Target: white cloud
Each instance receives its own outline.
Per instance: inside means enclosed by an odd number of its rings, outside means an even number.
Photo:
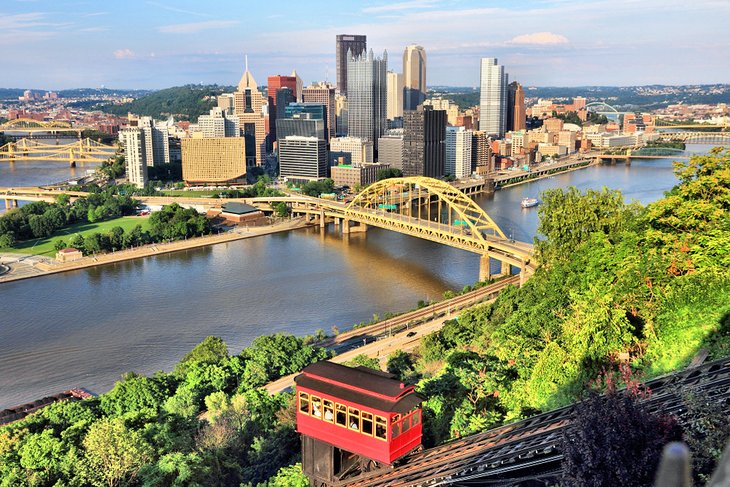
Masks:
[[[123,49],[119,49],[114,51],[113,54],[116,59],[131,59],[135,57],[135,53],[131,50],[127,48]]]
[[[170,11],[187,14],[200,17],[212,17],[212,15],[204,13],[187,10],[158,3],[159,2],[148,1],[147,4],[154,6]]]
[[[163,33],[184,34],[195,33],[207,30],[227,28],[239,24],[239,21],[207,21],[191,23],[175,24],[158,27],[158,31]]]
[[[508,42],[509,44],[530,45],[549,45],[568,44],[569,42],[565,36],[548,32],[537,32],[535,33],[520,35],[515,37]]]
[[[430,8],[441,2],[438,0],[413,0],[410,1],[363,8],[362,13],[373,13],[388,12],[424,8]]]

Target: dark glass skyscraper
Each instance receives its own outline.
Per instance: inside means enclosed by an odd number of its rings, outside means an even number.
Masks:
[[[358,56],[367,50],[366,35],[354,35],[342,34],[336,36],[336,76],[337,88],[341,94],[347,94],[347,63],[348,59],[347,54],[349,49],[354,56]]]
[[[435,110],[430,106],[421,105],[416,110],[404,111],[403,119],[404,123],[403,156],[403,176],[424,176],[438,178],[444,176],[446,151],[446,132],[447,118],[446,111],[440,110]]]

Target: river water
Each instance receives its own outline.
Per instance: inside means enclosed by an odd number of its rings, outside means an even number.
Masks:
[[[259,335],[285,331],[302,336],[321,328],[329,332],[334,324],[341,329],[389,311],[404,311],[415,307],[418,300],[434,299],[448,289],[460,289],[478,278],[478,255],[376,228],[344,239],[331,226],[325,231],[313,228],[233,242],[220,245],[0,285],[0,409],[75,387],[84,387],[96,393],[108,391],[123,372],[132,371],[147,374],[169,369],[207,335],[219,335],[228,343],[230,353],[237,353]],[[522,209],[518,203],[525,196],[538,196],[541,190],[572,185],[581,189],[606,187],[622,190],[627,198],[646,203],[658,199],[676,183],[669,158],[608,166],[597,166],[506,189],[476,199],[505,233],[518,240],[532,241],[537,229],[537,208]],[[56,164],[47,172],[41,165],[35,169],[0,167],[0,186],[33,185],[66,179],[80,169],[60,169]],[[706,148],[691,146],[694,151]]]

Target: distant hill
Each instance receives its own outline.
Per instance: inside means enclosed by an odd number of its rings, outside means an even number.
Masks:
[[[60,98],[78,98],[85,97],[118,96],[128,96],[139,97],[151,92],[151,90],[138,90],[120,89],[98,88],[74,88],[76,89],[58,90],[32,89],[31,92],[43,95],[49,91],[56,91]],[[0,100],[16,100],[23,95],[26,88],[0,88]]]
[[[235,87],[214,85],[187,85],[178,87],[169,88],[147,94],[129,103],[100,105],[98,108],[105,112],[125,117],[129,112],[142,116],[149,116],[159,119],[165,119],[172,115],[176,120],[188,120],[194,123],[201,114],[206,114],[216,103],[216,97],[220,94],[233,91]]]
[[[73,89],[59,90],[57,92],[61,98],[75,98],[88,97],[111,96],[122,96],[141,97],[154,91],[152,90],[139,90],[121,89],[99,88],[77,88]]]
[[[688,104],[705,104],[730,103],[730,85],[724,84],[712,85],[684,85],[680,86],[660,85],[633,86],[623,87],[601,86],[566,87],[545,87],[523,86],[525,90],[525,97],[533,99],[543,98],[569,102],[576,96],[583,96],[590,101],[603,101],[621,110],[645,109],[644,110],[663,108],[671,104],[681,103]],[[479,101],[479,89],[473,88],[431,87],[428,96],[439,96],[451,100],[463,109],[477,105]]]

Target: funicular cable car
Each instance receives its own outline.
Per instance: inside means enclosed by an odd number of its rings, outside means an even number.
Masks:
[[[303,471],[310,479],[310,484],[318,487],[341,485],[346,485],[346,480],[362,473],[392,465],[398,460],[421,446],[422,427],[421,403],[424,399],[414,391],[414,386],[404,384],[390,374],[361,366],[353,368],[327,361],[323,361],[307,366],[296,379],[297,430],[302,436],[302,459]]]

